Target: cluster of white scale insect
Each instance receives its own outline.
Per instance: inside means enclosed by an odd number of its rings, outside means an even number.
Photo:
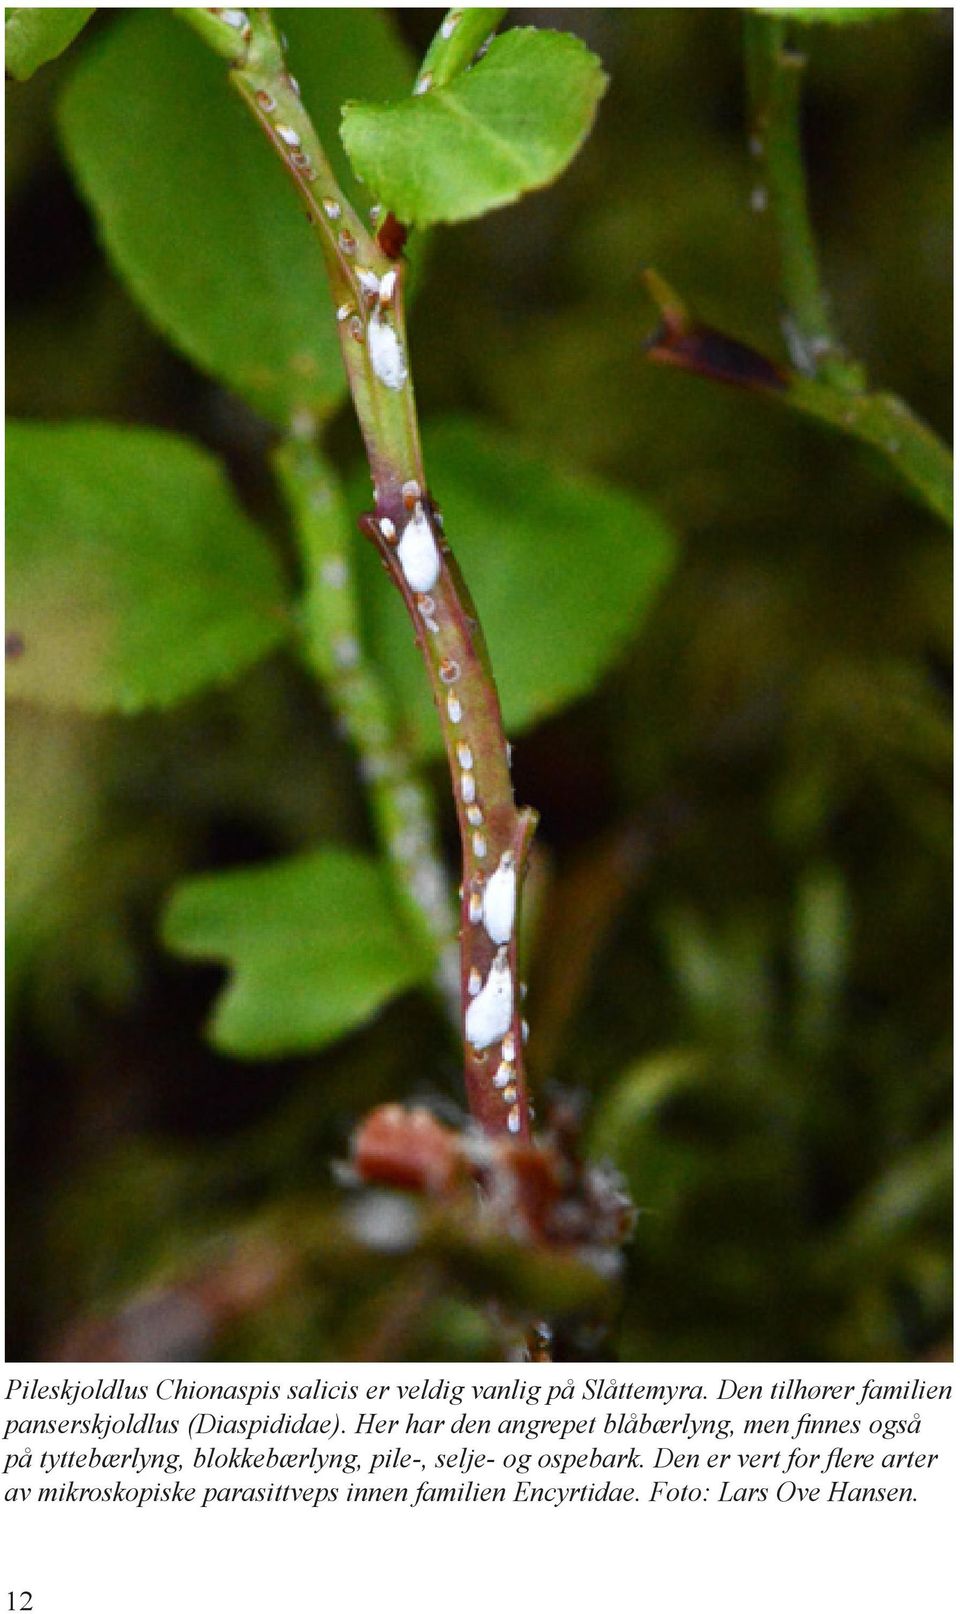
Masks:
[[[508,956],[508,948],[513,932],[516,904],[516,872],[514,855],[508,851],[503,854],[496,870],[480,891],[473,891],[468,902],[468,916],[472,923],[482,923],[490,939],[498,945],[485,983],[481,982],[479,971],[472,970],[467,988],[472,998],[466,1011],[465,1030],[467,1041],[479,1052],[506,1037],[512,1024],[514,1008],[514,984]]]
[[[508,953],[514,929],[517,894],[516,856],[509,850],[502,854],[496,869],[478,890],[475,886],[468,899],[468,917],[471,924],[481,924],[497,949],[485,982],[475,967],[468,978],[469,1001],[465,1019],[465,1036],[477,1053],[500,1041],[512,1051],[502,1057],[495,1082],[508,1106],[508,1130],[518,1132],[520,1124],[514,1080],[512,1024],[514,1011],[514,983]],[[418,611],[429,625],[433,616],[429,594],[439,578],[441,565],[440,554],[431,522],[425,511],[418,483],[404,484],[405,503],[413,510],[398,541],[395,524],[386,516],[378,521],[382,536],[397,547],[397,559],[407,585],[417,598]],[[483,811],[478,801],[473,751],[467,742],[456,743],[460,794],[468,824],[472,828],[471,844],[475,856],[482,859],[487,853],[487,838],[482,831]],[[463,720],[463,706],[452,688],[447,691],[447,716],[455,725]]]
[[[466,1011],[465,1030],[467,1040],[478,1053],[496,1043],[501,1042],[501,1058],[493,1082],[508,1106],[507,1127],[513,1134],[520,1130],[520,1112],[517,1102],[515,1041],[511,1028],[514,1012],[514,984],[508,953],[514,925],[516,904],[516,872],[514,855],[508,851],[503,854],[496,870],[480,891],[471,892],[467,912],[472,923],[482,923],[491,940],[498,946],[485,983],[481,983],[479,971],[473,969],[467,984],[471,999]]]

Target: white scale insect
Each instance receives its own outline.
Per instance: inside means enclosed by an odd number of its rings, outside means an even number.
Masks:
[[[397,551],[399,563],[407,584],[415,594],[428,594],[435,585],[440,575],[440,555],[432,529],[423,509],[422,503],[417,502],[413,516],[404,529]]]
[[[512,937],[515,919],[517,882],[514,853],[507,851],[502,854],[498,866],[485,885],[483,895],[483,923],[489,937],[499,945],[507,944]]]
[[[376,306],[369,319],[367,329],[367,340],[372,368],[380,381],[391,390],[400,390],[406,382],[407,371],[400,342],[395,330],[381,319],[380,306]]]
[[[372,270],[360,269],[358,276],[362,289],[376,301],[368,322],[367,339],[372,367],[379,380],[391,390],[399,390],[406,383],[407,371],[401,344],[396,331],[382,319],[382,313],[390,306],[396,289],[398,277],[395,269],[388,270],[380,279]]]
[[[513,1018],[513,979],[505,947],[500,947],[492,963],[486,982],[467,1008],[465,1019],[465,1032],[468,1043],[479,1051],[502,1039],[508,1031]]]

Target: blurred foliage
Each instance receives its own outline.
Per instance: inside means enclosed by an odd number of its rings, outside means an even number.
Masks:
[[[39,67],[58,56],[74,39],[92,14],[93,8],[21,7],[7,7],[4,16],[5,71],[8,76],[21,81],[30,78]]]
[[[228,680],[275,646],[285,630],[279,569],[268,549],[232,497],[215,460],[172,434],[102,425],[11,422],[6,447],[9,589],[8,606],[19,640],[8,678],[8,693],[51,706],[134,713],[146,707],[170,705],[212,682]]]
[[[546,1081],[582,1095],[589,1137],[622,1169],[641,1210],[615,1315],[579,1348],[630,1359],[910,1359],[949,1352],[950,558],[943,531],[852,446],[755,399],[643,364],[641,342],[653,321],[639,275],[652,262],[718,327],[781,354],[774,255],[765,219],[750,212],[739,19],[732,11],[598,9],[510,16],[580,33],[611,77],[594,132],[563,182],[509,211],[432,236],[410,327],[420,408],[441,436],[468,411],[522,455],[545,454],[580,482],[603,478],[655,507],[682,539],[681,561],[610,671],[602,660],[563,691],[581,698],[525,734],[515,750],[518,797],[539,807],[538,921],[530,940],[531,1065]],[[584,1277],[531,1261],[396,1195],[341,1195],[329,1172],[359,1115],[381,1101],[420,1099],[452,1117],[461,1098],[457,1046],[427,994],[408,994],[322,1053],[250,1064],[212,1049],[203,1034],[223,972],[174,961],[158,942],[158,917],[173,888],[200,874],[287,859],[328,840],[369,852],[371,833],[357,769],[306,671],[275,653],[224,688],[134,719],[45,710],[16,697],[8,718],[10,1041],[9,1357],[107,1353],[77,1319],[110,1318],[117,1354],[316,1359],[345,1356],[496,1357],[503,1347],[485,1297],[577,1313]],[[950,40],[946,13],[911,13],[866,28],[811,31],[806,123],[812,203],[838,328],[877,384],[899,393],[942,433],[949,426]],[[174,355],[120,287],[57,148],[56,105],[68,79],[93,73],[133,21],[101,13],[59,61],[8,91],[9,300],[8,409],[22,418],[107,420],[180,431],[228,464],[241,505],[289,557],[267,467],[270,432],[247,406]],[[565,596],[548,522],[536,581],[512,606],[522,624]],[[170,131],[189,155],[229,94],[214,73]],[[238,240],[212,279],[219,341],[244,327],[227,294],[247,250]],[[153,161],[118,97],[110,110],[132,176]],[[293,68],[306,67],[319,12],[299,11],[289,27]],[[612,546],[593,603],[616,618],[623,588]],[[416,61],[439,14],[409,11],[395,16]],[[333,454],[346,472],[358,456],[347,412],[333,423]],[[439,767],[432,772],[452,862],[454,827]]]

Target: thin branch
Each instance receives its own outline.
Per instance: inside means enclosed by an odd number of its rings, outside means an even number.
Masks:
[[[403,295],[405,266],[388,259],[342,194],[287,68],[278,36],[268,11],[231,12],[220,9],[216,16],[234,27],[236,46],[230,79],[264,131],[304,201],[322,244],[340,331],[341,350],[374,484],[375,510],[362,520],[407,608],[437,706],[457,810],[462,850],[460,983],[467,1097],[472,1114],[487,1132],[529,1136],[530,1117],[523,1058],[524,1032],[517,955],[517,901],[536,814],[515,805],[498,696],[476,611],[445,536],[440,511],[427,489],[408,359]],[[223,55],[222,34],[212,41],[210,27],[193,11],[183,15]]]
[[[828,298],[822,285],[816,242],[810,217],[802,142],[800,92],[805,56],[787,47],[785,20],[749,10],[745,13],[746,62],[750,105],[750,150],[758,165],[760,177],[754,195],[759,211],[768,211],[777,239],[785,310],[783,324],[791,359],[801,373],[822,379],[839,391],[857,392],[863,389],[863,371],[847,357],[833,330]]]
[[[417,78],[414,93],[423,93],[429,89],[440,88],[468,66],[489,41],[505,14],[507,8],[454,8],[447,12],[424,58]]]
[[[299,614],[305,658],[323,687],[343,730],[356,747],[380,845],[393,875],[395,888],[408,920],[437,959],[436,985],[458,1026],[460,1000],[456,937],[457,916],[439,848],[433,803],[400,736],[396,716],[382,678],[365,653],[361,636],[349,517],[336,477],[329,472],[311,433],[289,437],[274,453],[274,465],[291,513],[301,559],[304,585]]]
[[[800,125],[800,75],[805,59],[786,47],[786,21],[748,11],[745,18],[747,71],[751,111],[750,150],[762,169],[758,199],[771,218],[777,237],[785,302],[784,329],[793,368],[776,362],[745,344],[690,317],[681,298],[651,269],[643,275],[662,316],[662,324],[647,346],[647,357],[718,381],[758,391],[865,444],[882,456],[896,479],[929,509],[950,525],[953,511],[953,459],[947,446],[897,395],[868,392],[864,368],[846,355],[833,332],[827,297],[822,287],[815,241],[809,214]]]
[[[693,318],[676,292],[656,272],[646,271],[643,278],[662,315],[662,324],[646,346],[647,359],[680,368],[714,381],[749,389],[833,428],[877,451],[902,486],[949,525],[953,522],[953,457],[941,439],[894,394],[861,392],[857,394],[839,390],[826,380],[812,379]]]

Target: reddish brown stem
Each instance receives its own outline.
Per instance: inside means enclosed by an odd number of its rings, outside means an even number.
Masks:
[[[486,885],[507,853],[513,860],[520,887],[537,814],[515,804],[499,701],[481,628],[468,590],[442,530],[442,520],[435,504],[426,495],[422,504],[435,535],[441,559],[439,578],[428,595],[414,593],[402,571],[396,539],[384,533],[402,534],[416,499],[409,480],[407,498],[391,489],[379,490],[376,513],[361,519],[362,530],[372,538],[409,614],[430,682],[443,735],[460,830],[463,871],[460,916],[461,1001],[465,1022],[477,982],[487,983],[498,951],[478,912]],[[516,920],[505,953],[513,988],[513,1010],[507,1035],[478,1050],[465,1039],[465,1083],[470,1111],[487,1132],[529,1136],[530,1110],[524,1065],[524,1030],[517,950]],[[511,1079],[502,1085],[506,1064],[514,1067]]]

